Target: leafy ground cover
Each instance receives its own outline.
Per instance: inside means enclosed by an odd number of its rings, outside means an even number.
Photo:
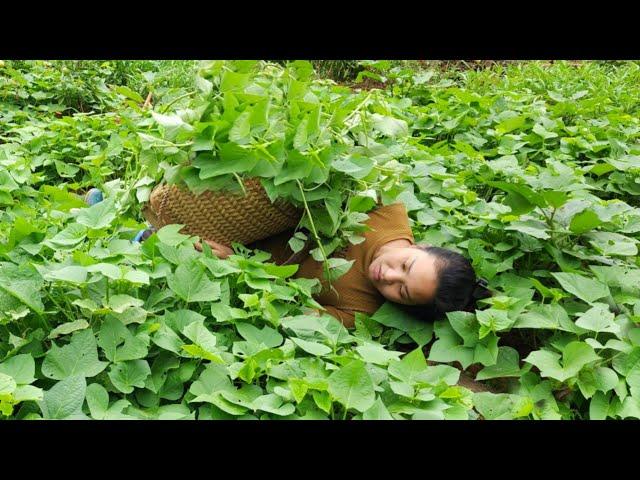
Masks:
[[[402,62],[360,62],[360,79],[374,79],[379,89],[349,88],[318,76],[307,61],[282,65],[260,62],[4,62],[0,66],[0,414],[3,418],[186,419],[569,419],[640,418],[640,273],[636,250],[640,233],[638,115],[640,68],[636,62],[517,63],[450,72]],[[276,267],[265,253],[236,246],[234,256],[224,261],[192,248],[196,239],[179,233],[180,226],[167,226],[142,244],[130,241],[144,224],[139,209],[160,179],[183,182],[193,189],[237,185],[243,175],[261,176],[268,192],[307,207],[303,223],[319,242],[314,256],[324,259],[346,242],[357,242],[359,225],[381,191],[383,201],[406,203],[417,240],[461,251],[495,292],[475,313],[455,312],[432,324],[419,323],[387,303],[372,316],[359,315],[350,332],[332,317],[305,315],[318,282],[292,278],[297,266]],[[462,369],[491,387],[491,392],[474,393],[458,383]],[[105,201],[88,208],[81,196],[94,185],[105,192]],[[328,267],[338,273],[348,265],[330,258]]]

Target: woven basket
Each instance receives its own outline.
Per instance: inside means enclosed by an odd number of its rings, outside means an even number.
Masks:
[[[152,192],[149,203],[143,210],[143,216],[157,229],[169,224],[184,224],[182,232],[230,246],[232,242],[237,242],[245,245],[280,233],[288,229],[294,228],[300,222],[303,211],[280,199],[272,203],[257,177],[244,180],[246,195],[223,192],[206,191],[199,195],[174,185],[159,185]]]

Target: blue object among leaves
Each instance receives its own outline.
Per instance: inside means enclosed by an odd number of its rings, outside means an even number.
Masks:
[[[156,231],[152,227],[151,229],[147,229],[141,230],[137,233],[133,240],[133,242],[137,242],[141,243],[143,242]]]
[[[92,206],[103,201],[104,197],[102,191],[97,188],[92,188],[85,194],[85,202],[90,206]],[[132,242],[142,242],[151,235],[154,231],[151,229],[145,229],[139,231],[134,238]]]
[[[96,188],[92,188],[86,193],[85,198],[85,202],[90,206],[92,206],[100,202],[104,199],[102,191]]]
[[[140,230],[136,235],[133,240],[133,242],[140,242],[142,241],[142,237],[146,230]]]

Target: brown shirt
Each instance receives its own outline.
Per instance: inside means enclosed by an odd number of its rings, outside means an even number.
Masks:
[[[369,219],[366,223],[371,229],[363,234],[365,240],[357,245],[349,245],[344,255],[345,260],[355,260],[349,271],[332,283],[334,290],[329,288],[323,274],[323,263],[315,261],[310,255],[300,265],[296,277],[319,278],[323,286],[322,291],[314,297],[329,313],[341,321],[346,327],[351,328],[355,323],[355,312],[372,314],[383,304],[385,300],[368,278],[367,272],[374,254],[379,247],[394,240],[405,239],[414,244],[414,238],[410,228],[405,206],[401,202],[376,209],[369,213]],[[271,252],[274,262],[281,264],[293,254],[287,243],[292,234],[291,230],[255,243],[250,246]]]

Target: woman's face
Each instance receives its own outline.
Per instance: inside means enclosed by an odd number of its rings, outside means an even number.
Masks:
[[[393,302],[408,305],[419,305],[428,303],[433,299],[437,286],[437,275],[435,261],[435,256],[415,246],[393,247],[383,249],[371,263],[368,272],[369,279],[382,295],[387,299]]]

